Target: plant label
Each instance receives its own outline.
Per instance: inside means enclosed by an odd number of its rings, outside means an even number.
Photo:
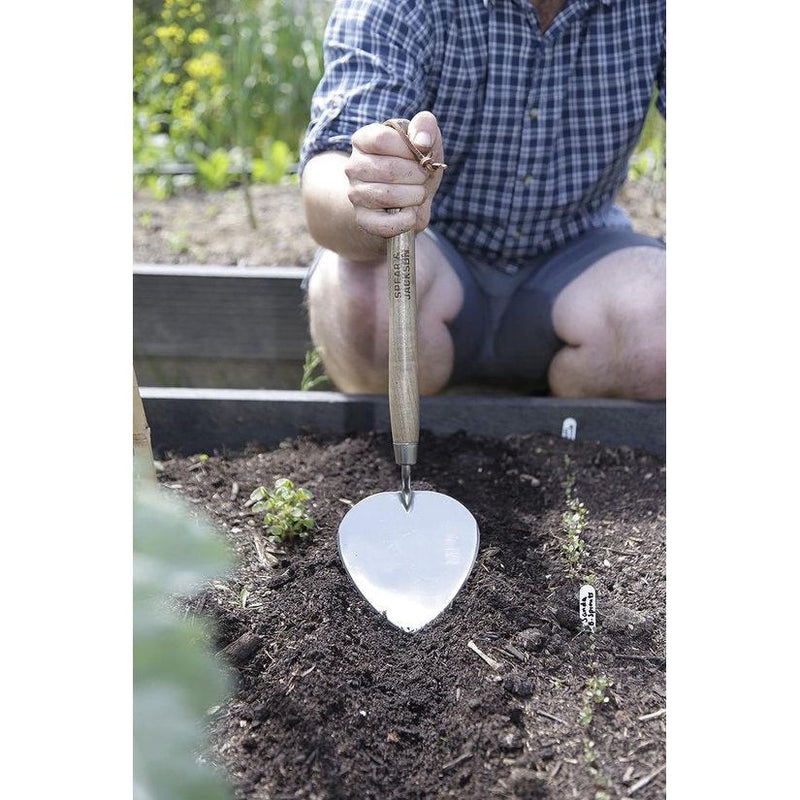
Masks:
[[[579,614],[584,629],[588,629],[591,633],[595,631],[596,621],[596,596],[595,589],[590,585],[584,585],[580,588],[579,597]]]
[[[564,438],[575,441],[577,433],[577,421],[571,417],[563,419],[561,435]]]

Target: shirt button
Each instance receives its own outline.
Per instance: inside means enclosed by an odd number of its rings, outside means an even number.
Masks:
[[[533,181],[533,176],[529,174],[524,176],[522,180],[523,184],[523,185],[527,187],[531,185]]]
[[[512,232],[512,236],[515,238],[519,238],[522,236],[522,232],[519,228],[515,228]]]
[[[539,116],[539,109],[537,108],[530,108],[528,114],[530,119],[533,120],[537,120]]]

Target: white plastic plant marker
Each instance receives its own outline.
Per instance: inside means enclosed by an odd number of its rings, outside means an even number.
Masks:
[[[575,440],[577,435],[577,421],[571,417],[563,419],[562,426],[561,437],[571,440]]]
[[[596,593],[594,587],[588,584],[581,586],[579,594],[579,612],[581,621],[584,629],[588,629],[591,633],[595,631],[596,623],[596,614],[597,610],[596,603]]]

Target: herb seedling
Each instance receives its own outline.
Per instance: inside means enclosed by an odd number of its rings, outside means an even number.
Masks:
[[[605,675],[593,675],[587,681],[583,696],[584,701],[579,714],[579,723],[585,728],[590,725],[594,716],[595,706],[608,703],[609,699],[605,691],[613,684]]]
[[[319,384],[329,380],[324,371],[320,374],[316,375],[314,373],[322,364],[322,358],[321,349],[317,347],[306,352],[303,368],[303,374],[300,387],[301,391],[309,391]]]
[[[262,486],[253,491],[250,496],[250,500],[255,502],[252,508],[254,513],[265,512],[263,523],[267,529],[270,539],[277,543],[290,543],[297,538],[305,540],[316,525],[307,512],[306,504],[313,496],[308,490],[295,487],[292,481],[282,478],[275,481],[274,490],[268,490]]]

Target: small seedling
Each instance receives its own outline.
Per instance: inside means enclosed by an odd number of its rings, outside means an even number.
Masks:
[[[322,356],[320,348],[314,348],[306,352],[303,370],[303,374],[300,387],[301,391],[309,391],[319,384],[329,380],[325,373],[314,375],[315,371],[322,365]]]
[[[581,535],[585,527],[588,511],[582,502],[573,496],[567,502],[567,511],[562,514],[562,521],[565,534],[565,538],[562,544],[562,549],[568,563],[573,570],[577,570],[585,545]]]
[[[595,706],[605,704],[609,701],[606,691],[612,684],[610,680],[604,675],[597,676],[593,675],[587,682],[583,696],[584,702],[581,708],[579,716],[579,721],[582,726],[586,728],[591,724],[594,714]]]
[[[253,491],[250,496],[250,501],[255,501],[252,509],[254,513],[265,512],[263,523],[272,541],[278,543],[290,543],[297,538],[306,539],[316,524],[306,511],[306,502],[314,497],[308,490],[295,487],[292,481],[282,478],[275,481],[274,490],[268,490],[262,486]]]

